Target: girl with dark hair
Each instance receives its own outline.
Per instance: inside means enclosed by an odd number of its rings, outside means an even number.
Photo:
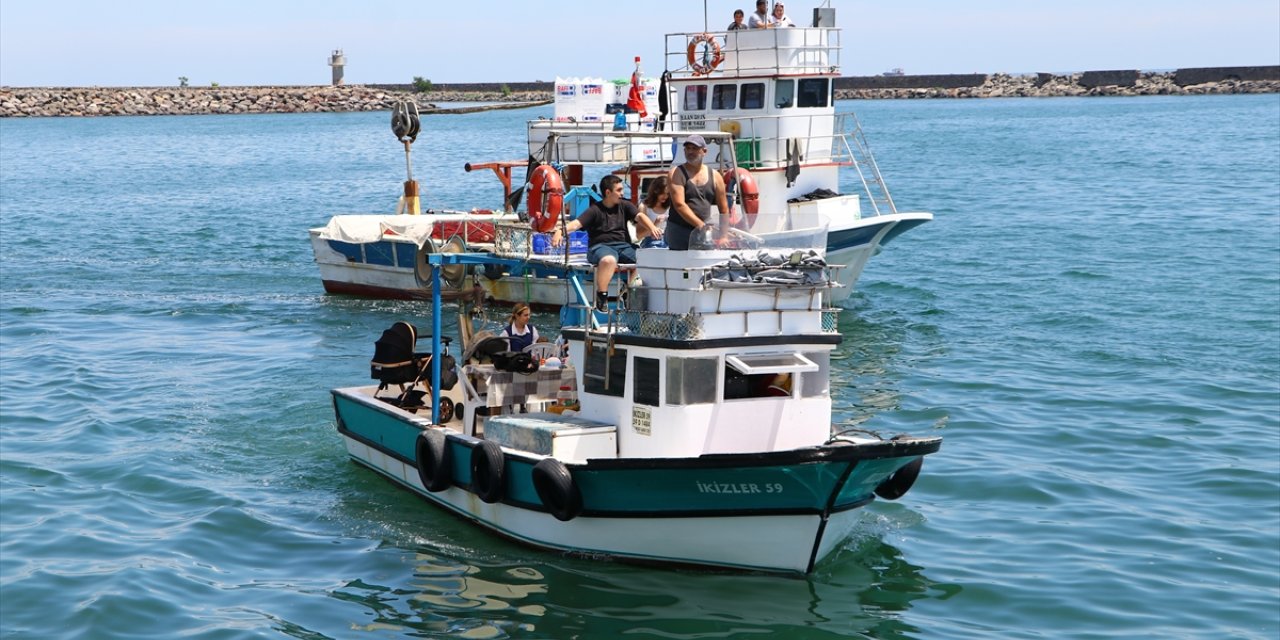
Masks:
[[[517,303],[514,307],[508,323],[502,330],[502,335],[509,337],[510,351],[521,351],[539,340],[537,329],[528,323],[531,316],[530,307],[524,303]]]
[[[664,238],[666,223],[670,210],[669,180],[667,176],[659,176],[650,182],[644,199],[642,203],[641,212],[647,215],[658,231],[658,235],[644,238],[640,243],[640,248],[667,248]]]

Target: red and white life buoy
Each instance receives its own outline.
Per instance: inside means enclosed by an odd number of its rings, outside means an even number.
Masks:
[[[746,216],[746,223],[747,229],[754,224],[759,208],[759,188],[754,178],[747,169],[739,167],[731,170],[726,170],[723,176],[727,190],[732,190],[734,181],[742,204],[742,209]]]
[[[692,71],[695,76],[709,75],[724,59],[720,46],[713,35],[703,33],[691,39],[687,49],[687,60]],[[702,44],[707,45],[708,51],[704,54],[698,50]]]
[[[547,232],[552,230],[558,221],[563,209],[564,188],[562,179],[557,171],[549,165],[544,164],[537,166],[530,176],[527,206],[531,226],[538,232]]]

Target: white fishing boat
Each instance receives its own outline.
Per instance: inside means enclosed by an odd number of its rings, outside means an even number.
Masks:
[[[525,161],[501,161],[467,166],[491,168],[503,183],[504,201],[514,210],[498,221],[471,219],[472,225],[542,219],[546,231],[562,216],[575,216],[586,207],[592,166],[610,163],[631,187],[630,199],[638,202],[648,181],[682,160],[678,138],[693,133],[723,132],[705,161],[728,176],[733,186],[730,205],[745,222],[739,226],[756,235],[784,232],[792,226],[828,225],[828,259],[842,265],[838,287],[827,292],[829,303],[839,303],[851,294],[868,260],[896,236],[933,218],[928,212],[899,212],[852,113],[837,113],[832,82],[840,76],[842,48],[832,9],[824,9],[820,27],[667,34],[663,81],[642,78],[638,65],[632,80],[640,101],[622,101],[623,88],[597,79],[557,79],[555,117],[528,122],[526,134],[530,160],[522,188],[513,189],[511,169],[527,165]],[[327,291],[387,297],[428,297],[426,256],[452,240],[435,222],[465,223],[467,214],[433,214],[423,216],[431,244],[415,236],[369,232],[350,243],[333,230],[354,225],[340,217],[325,227],[311,230],[313,247]],[[560,266],[542,260],[472,271],[469,283],[464,274],[447,286],[446,296],[480,287],[491,299],[557,308],[576,299],[568,284],[573,255]],[[547,144],[549,132],[614,133],[618,134],[551,149]],[[493,225],[471,237],[452,241],[448,251],[492,250],[486,238],[498,235]],[[508,247],[507,255],[539,253],[532,237],[529,248]],[[369,229],[381,229],[384,215],[361,220]],[[667,138],[640,138],[628,133],[662,133]],[[555,170],[534,174],[538,164],[546,164]],[[841,171],[853,172],[843,183]]]
[[[587,268],[559,257],[524,253],[532,233],[528,225],[499,225],[495,253],[430,253],[431,290],[438,293],[445,270],[461,266],[501,267],[530,262],[566,268],[565,289],[574,292],[558,346],[534,343],[521,353],[509,351],[501,338],[477,339],[462,316],[462,358],[446,357],[442,333],[443,298],[432,295],[430,351],[415,355],[410,324],[398,323],[398,351],[386,352],[387,335],[380,341],[370,373],[383,384],[333,390],[338,430],[351,458],[440,507],[506,537],[538,547],[631,561],[793,573],[808,573],[853,533],[858,509],[877,498],[898,499],[914,484],[924,456],[940,449],[941,437],[884,436],[863,429],[841,430],[832,427],[831,352],[841,341],[829,293],[840,288],[838,265],[827,264],[827,225],[793,210],[779,230],[757,235],[738,229],[698,238],[694,251],[640,248],[635,267],[616,277],[620,292],[606,313],[590,310],[583,283]],[[551,156],[588,146],[664,144],[668,133],[599,131],[552,126],[545,131]],[[707,141],[731,141],[730,133],[706,132]]]

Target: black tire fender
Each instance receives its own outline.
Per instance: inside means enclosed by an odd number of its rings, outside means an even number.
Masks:
[[[874,491],[876,495],[883,499],[892,501],[900,498],[910,490],[920,473],[923,462],[923,457],[919,457],[899,469],[878,485]]]
[[[429,429],[419,434],[415,447],[415,453],[419,478],[423,486],[430,492],[436,492],[443,491],[452,485],[451,458],[445,434],[438,430]]]
[[[532,470],[532,482],[541,501],[548,511],[560,521],[570,521],[581,513],[583,504],[581,492],[568,469],[561,461],[551,458],[545,458],[537,463]]]
[[[504,487],[504,456],[499,445],[491,441],[484,441],[472,449],[470,461],[471,479],[471,490],[486,503],[495,503],[501,500]]]

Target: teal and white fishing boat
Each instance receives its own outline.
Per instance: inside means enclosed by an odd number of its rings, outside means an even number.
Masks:
[[[457,387],[431,397],[431,415],[421,415],[375,385],[333,390],[338,429],[352,459],[440,507],[506,537],[541,548],[633,561],[805,574],[849,538],[857,523],[857,509],[878,498],[898,499],[913,485],[925,455],[939,450],[941,437],[883,436],[868,431],[832,429],[831,353],[842,340],[825,294],[839,285],[838,266],[825,264],[825,225],[760,237],[736,230],[737,247],[681,251],[640,248],[636,268],[622,277],[623,294],[607,314],[589,311],[576,274],[568,278],[579,293],[578,324],[562,327],[563,348],[531,344],[535,363],[550,355],[537,371],[512,372],[465,354],[456,364]],[[420,396],[442,388],[442,358],[437,357],[405,386]],[[499,264],[508,259],[495,254],[432,254],[432,265]],[[443,354],[439,293],[431,305],[433,354]],[[576,131],[563,136],[578,145],[585,134]],[[553,145],[562,135],[553,129],[548,135]],[[461,353],[476,353],[475,342]]]

